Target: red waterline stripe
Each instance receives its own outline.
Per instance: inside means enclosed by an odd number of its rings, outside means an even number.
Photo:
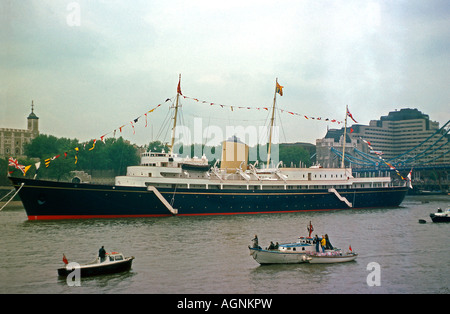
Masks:
[[[243,212],[223,213],[209,213],[189,214],[179,214],[175,216],[199,216],[220,215],[233,215],[254,214],[264,214],[285,213],[305,212],[322,211],[328,211],[343,210],[347,210],[350,208],[340,208],[338,209],[319,209],[299,210],[279,211],[271,211],[251,212]],[[357,208],[353,208],[351,209],[355,209]]]
[[[174,215],[168,214],[149,214],[147,215],[36,215],[32,215],[28,216],[28,220],[55,220],[70,219],[109,218],[134,218],[157,217],[168,217]],[[207,213],[185,214],[178,214],[174,216],[202,216],[225,215],[232,215],[255,214],[262,214],[285,213],[305,212],[322,211],[347,210],[350,208],[340,208],[338,209],[317,209],[301,210],[279,211],[272,211],[250,212],[242,212],[220,213]],[[357,209],[356,207],[351,209]]]

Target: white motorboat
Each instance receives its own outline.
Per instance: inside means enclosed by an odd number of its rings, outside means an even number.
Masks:
[[[250,255],[260,264],[289,264],[302,263],[307,262],[308,253],[315,251],[315,245],[313,245],[313,238],[309,237],[299,237],[297,242],[291,243],[280,244],[271,250],[271,248],[263,249],[258,246],[250,247],[249,245]]]
[[[351,261],[356,259],[357,254],[353,252],[350,245],[348,252],[343,253],[341,249],[332,246],[328,239],[326,247],[332,249],[328,249],[318,252],[319,248],[319,244],[316,245],[316,241],[321,242],[322,238],[315,239],[311,237],[311,235],[314,229],[310,221],[307,227],[310,236],[306,237],[299,237],[297,242],[292,243],[278,244],[274,245],[272,241],[269,247],[264,249],[259,246],[258,241],[258,237],[255,235],[252,246],[249,246],[250,254],[260,265],[269,264],[292,264],[309,262],[310,263],[337,263]],[[324,238],[327,239],[327,234]]]

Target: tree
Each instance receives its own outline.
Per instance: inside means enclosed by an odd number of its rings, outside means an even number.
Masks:
[[[7,158],[0,158],[0,186],[4,186],[9,185],[9,180],[8,180],[6,175],[8,170],[8,162]]]
[[[54,136],[50,135],[45,135],[41,134],[32,140],[31,142],[24,145],[24,149],[25,155],[31,158],[37,158],[44,159],[51,155],[55,155],[61,153],[61,151],[68,150],[71,144],[70,142],[71,140],[63,138],[59,139]]]
[[[148,146],[148,150],[146,151],[158,152],[162,152],[163,149],[166,152],[170,151],[170,150],[167,144],[163,143],[160,141],[151,141]]]
[[[108,150],[106,152],[106,157],[110,163],[110,169],[114,170],[115,175],[122,175],[126,174],[126,170],[128,166],[135,165],[139,164],[140,158],[137,151],[136,147],[132,145],[128,142],[124,141],[122,137],[118,139],[109,139],[106,141],[109,146]]]
[[[311,162],[309,154],[307,150],[302,147],[290,145],[286,145],[280,144],[279,153],[279,159],[283,161],[283,163],[286,167],[290,167],[291,163],[295,166],[300,166],[300,161],[307,167],[311,167]]]
[[[62,179],[68,176],[71,171],[75,170],[75,165],[72,158],[67,157],[75,153],[71,151],[78,145],[78,140],[73,140],[65,138],[58,138],[54,136],[41,134],[30,142],[24,145],[25,154],[30,158],[40,159],[41,163],[38,171],[41,177],[54,178],[58,180]],[[36,169],[32,171],[31,170],[29,175],[36,173]],[[27,162],[29,165],[31,162]]]
[[[78,161],[76,168],[78,170],[83,170],[92,173],[93,170],[113,170],[114,175],[122,175],[126,174],[126,168],[129,166],[139,164],[139,158],[137,150],[135,147],[121,137],[117,138],[109,138],[104,141],[106,142],[99,141],[95,141],[95,146],[93,140],[86,144],[79,147],[79,152],[77,156]]]
[[[87,143],[81,143],[76,139],[57,138],[50,135],[40,135],[24,146],[26,155],[32,158],[40,159],[41,163],[39,170],[39,177],[53,178],[58,180],[67,179],[71,171],[76,170],[83,170],[89,172],[96,170],[113,170],[115,175],[121,175],[126,173],[127,166],[139,164],[139,157],[136,147],[121,138],[109,138],[104,142],[97,140],[92,140]]]

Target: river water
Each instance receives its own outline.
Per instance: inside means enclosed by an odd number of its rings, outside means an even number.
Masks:
[[[450,196],[407,196],[400,208],[329,211],[276,214],[120,219],[67,220],[61,221],[28,221],[21,205],[10,205],[0,212],[0,293],[36,293],[41,294],[58,293],[75,293],[228,294],[346,293],[365,294],[392,293],[450,293],[450,249],[448,245],[450,223],[432,223],[428,213],[450,206]],[[266,247],[271,241],[280,243],[296,241],[297,237],[307,235],[306,227],[311,220],[315,234],[328,234],[333,245],[345,249],[350,245],[359,255],[355,262],[323,265],[309,264],[260,266],[249,254],[248,246],[257,233],[260,245]],[[118,251],[135,258],[130,272],[81,279],[80,286],[70,285],[63,279],[57,277],[57,268],[62,267],[63,252],[68,260],[83,263],[93,260],[103,244],[107,251]],[[424,219],[428,223],[420,224],[418,219]]]

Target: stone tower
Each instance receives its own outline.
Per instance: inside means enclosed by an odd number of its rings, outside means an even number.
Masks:
[[[28,131],[36,134],[37,136],[39,133],[39,119],[34,112],[34,102],[32,101],[31,109],[31,113],[29,115],[27,119],[28,121],[28,128],[27,126]]]

